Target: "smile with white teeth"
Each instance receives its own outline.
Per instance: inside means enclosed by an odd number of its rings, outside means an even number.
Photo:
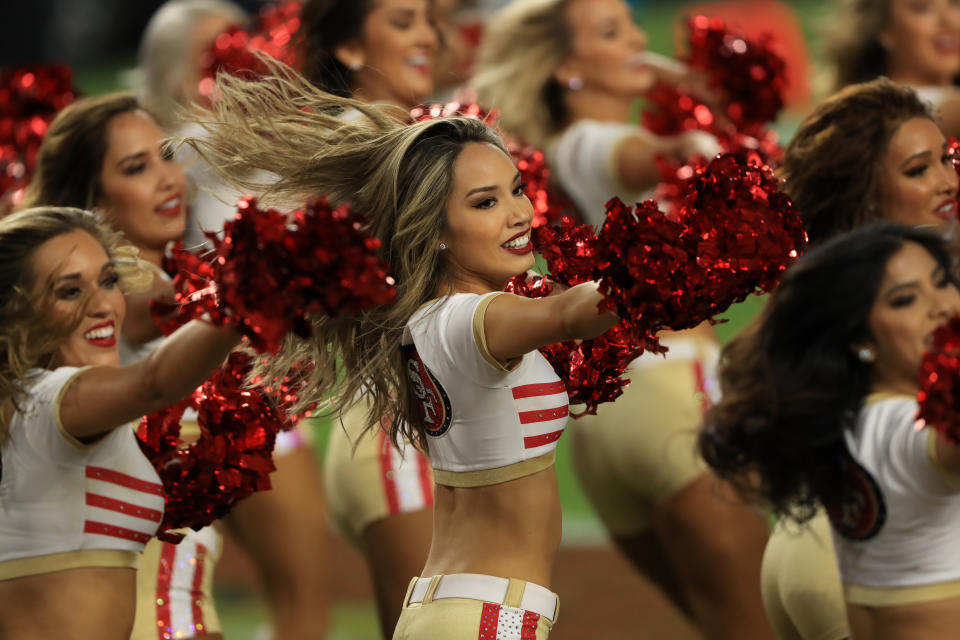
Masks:
[[[172,209],[180,205],[180,197],[176,197],[166,201],[157,207],[157,210],[161,210],[160,211]]]
[[[428,64],[428,60],[426,56],[420,55],[408,57],[406,63],[411,66],[420,67],[426,67]]]
[[[529,244],[530,238],[530,234],[528,233],[519,237],[504,243],[501,246],[508,249],[520,249],[525,247]]]
[[[951,202],[943,205],[937,208],[935,212],[946,217],[952,215],[956,210],[956,202]]]
[[[107,326],[91,330],[83,334],[83,338],[87,340],[93,340],[108,339],[114,336],[115,330],[113,325],[109,325]]]

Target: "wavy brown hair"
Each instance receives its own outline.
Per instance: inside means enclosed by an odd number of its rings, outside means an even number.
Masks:
[[[843,461],[849,456],[843,433],[852,427],[872,384],[872,365],[859,361],[854,348],[869,336],[868,319],[889,259],[907,243],[920,244],[946,271],[954,287],[958,286],[954,257],[947,239],[936,232],[884,222],[843,234],[815,248],[791,266],[754,323],[724,348],[719,369],[722,398],[708,413],[698,444],[708,466],[743,492],[764,501],[778,513],[802,521],[812,517],[820,503],[830,505],[846,501]]]
[[[491,128],[476,119],[451,117],[404,125],[396,116],[396,110],[324,93],[287,66],[264,59],[274,75],[251,81],[225,75],[217,78],[220,98],[209,112],[199,108],[192,115],[208,131],[206,136],[184,139],[222,176],[242,190],[262,193],[264,201],[287,205],[300,203],[307,194],[327,194],[334,203],[348,202],[368,218],[366,230],[382,241],[382,257],[388,262],[396,282],[396,303],[355,315],[341,317],[315,316],[312,320],[315,335],[307,341],[289,335],[279,355],[265,362],[257,373],[271,379],[285,375],[298,362],[314,363],[296,411],[315,401],[320,403],[319,411],[340,413],[365,393],[371,400],[368,429],[382,419],[395,439],[400,433],[424,447],[422,428],[408,393],[409,388],[401,352],[403,329],[416,310],[439,293],[446,281],[447,268],[438,245],[447,224],[446,208],[453,186],[453,164],[467,143],[491,143],[506,153],[501,140]],[[267,183],[252,181],[253,170],[270,171],[278,180]],[[360,118],[341,118],[347,110],[359,113]]]
[[[143,109],[133,93],[118,92],[78,100],[61,111],[52,122],[39,148],[34,175],[26,191],[22,209],[41,205],[92,209],[101,195],[100,176],[108,147],[107,126],[115,116]]]
[[[883,77],[870,82],[849,86],[829,98],[802,122],[787,148],[783,165],[778,173],[786,180],[784,188],[799,211],[812,244],[842,232],[851,230],[869,222],[881,219],[879,198],[880,168],[891,139],[902,124],[914,118],[934,119],[929,107],[919,99],[914,91]]]
[[[49,368],[60,344],[75,328],[80,317],[68,322],[54,316],[50,310],[53,302],[52,283],[37,283],[33,267],[33,255],[37,248],[55,237],[78,230],[86,232],[98,241],[112,260],[124,291],[134,291],[149,284],[153,273],[138,259],[136,248],[119,245],[120,235],[111,229],[99,215],[84,210],[65,207],[38,207],[21,211],[0,219],[0,417],[0,435],[5,435],[11,411],[17,409],[29,370],[33,368]]]

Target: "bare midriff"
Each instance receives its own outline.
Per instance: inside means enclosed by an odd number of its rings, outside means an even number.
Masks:
[[[73,569],[11,579],[0,581],[0,638],[30,638],[36,640],[128,640],[132,630],[135,608],[136,586],[135,570],[131,568],[109,568],[95,567]]]
[[[471,573],[526,580],[550,588],[552,568],[562,533],[560,505],[555,470],[551,467],[537,473],[504,483],[479,487],[461,488],[437,485],[435,492],[433,537],[430,552],[422,575],[426,577],[440,574]]]
[[[946,638],[960,637],[960,596],[929,602],[912,604],[874,607],[847,603],[847,611],[853,638],[868,640],[940,640]]]

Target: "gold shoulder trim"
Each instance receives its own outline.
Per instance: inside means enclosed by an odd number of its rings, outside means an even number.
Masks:
[[[497,297],[506,294],[503,292],[495,292],[485,296],[478,305],[474,312],[473,321],[473,327],[474,337],[479,350],[484,359],[495,368],[502,372],[508,373],[516,369],[522,361],[522,358],[516,358],[503,362],[495,358],[489,351],[486,340],[484,325],[484,320],[486,311],[490,303]]]
[[[88,443],[84,443],[68,432],[63,426],[60,413],[62,399],[66,391],[76,378],[81,374],[93,366],[86,366],[79,369],[66,380],[60,389],[56,398],[54,410],[56,426],[62,437],[68,442],[79,449],[86,449],[91,446],[98,443],[99,439]]]

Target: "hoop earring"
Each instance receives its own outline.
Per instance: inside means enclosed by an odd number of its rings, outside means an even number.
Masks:
[[[573,91],[578,91],[582,89],[584,85],[583,80],[579,77],[573,76],[568,79],[567,84],[568,88]]]

